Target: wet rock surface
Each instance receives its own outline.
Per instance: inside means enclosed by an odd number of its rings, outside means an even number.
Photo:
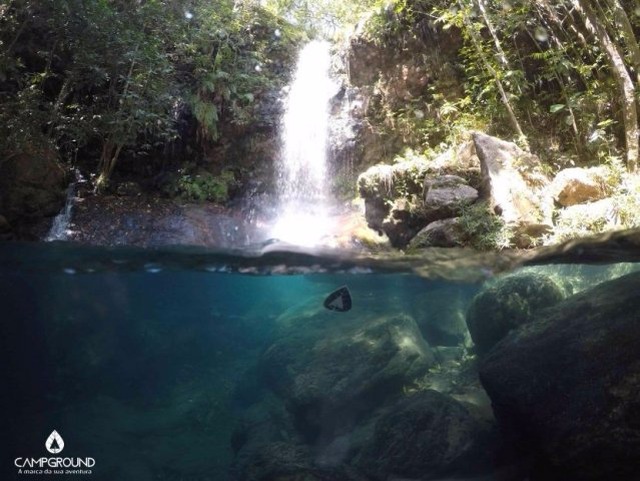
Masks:
[[[242,217],[240,212],[233,212],[223,207],[212,204],[190,204],[136,193],[131,195],[103,196],[86,195],[76,199],[72,220],[69,229],[67,240],[94,245],[125,245],[145,247],[184,245],[211,247],[231,247],[247,244],[254,229],[246,218]]]
[[[448,396],[432,390],[427,390],[412,395],[403,399],[384,412],[377,421],[371,437],[355,462],[374,480],[399,479],[436,479],[442,476],[461,475],[491,470],[495,445],[496,433],[492,431],[492,425],[483,423],[462,404]]]
[[[61,165],[55,151],[42,150],[13,155],[0,162],[0,213],[15,231],[23,237],[30,237],[30,230],[31,224],[47,217],[55,216],[64,204],[68,178],[67,173]],[[5,223],[5,230],[8,230]]]
[[[535,313],[559,302],[565,297],[564,291],[550,278],[541,274],[528,273],[514,275],[506,277],[486,288],[473,298],[468,310],[466,321],[472,338],[479,353],[486,353],[499,341],[512,330],[532,320]]]
[[[433,354],[421,335],[415,321],[407,316],[383,317],[350,322],[328,317],[323,313],[310,318],[308,327],[302,333],[298,328],[286,334],[266,351],[261,362],[263,372],[270,386],[284,401],[288,409],[293,415],[297,428],[309,442],[331,439],[355,426],[373,410],[401,392],[403,387],[425,373],[435,362]]]
[[[638,315],[640,308],[640,274],[634,273],[602,284],[537,313],[531,322],[513,331],[491,350],[480,366],[481,380],[492,401],[495,413],[507,436],[524,451],[534,457],[536,475],[531,479],[542,480],[577,479],[583,480],[635,479],[640,468],[640,405],[637,394],[640,388],[640,326]]]
[[[431,347],[440,346],[459,347],[464,345],[469,336],[465,318],[467,306],[477,291],[476,286],[460,285],[437,285],[425,291],[424,296],[416,300],[412,306],[412,314],[416,320],[424,337]]]
[[[367,307],[364,312],[357,308],[345,313],[335,313],[322,308],[320,299],[310,299],[289,307],[274,321],[273,342],[258,359],[252,382],[261,389],[248,408],[233,440],[235,454],[234,471],[237,480],[300,480],[372,481],[398,479],[425,480],[464,477],[491,476],[495,469],[504,464],[503,451],[488,400],[480,385],[473,359],[468,357],[464,344],[468,336],[464,322],[464,305],[478,288],[399,279],[392,284],[397,294],[380,303],[380,291],[364,292],[357,278],[349,288],[358,293],[358,305]],[[404,291],[424,293],[424,302],[400,311]],[[414,315],[426,312],[430,306],[429,316],[414,320]],[[377,289],[385,289],[384,281]]]

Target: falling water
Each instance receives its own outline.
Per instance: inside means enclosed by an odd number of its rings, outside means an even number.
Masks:
[[[75,171],[76,180],[69,185],[66,200],[64,206],[54,219],[51,227],[45,239],[46,242],[54,241],[67,240],[69,233],[69,229],[75,197],[77,184],[84,180],[78,171]]]
[[[329,43],[315,41],[308,44],[301,50],[294,79],[287,98],[282,131],[282,152],[279,166],[277,196],[277,218],[271,234],[272,237],[293,244],[305,246],[313,246],[319,244],[332,230],[327,174],[327,145],[329,114],[329,101],[337,90],[329,75],[330,63]]]

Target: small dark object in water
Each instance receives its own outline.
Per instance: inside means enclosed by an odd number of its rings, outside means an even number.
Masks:
[[[349,311],[352,306],[352,300],[351,295],[349,290],[345,285],[328,295],[324,302],[324,307],[330,310],[341,312]]]

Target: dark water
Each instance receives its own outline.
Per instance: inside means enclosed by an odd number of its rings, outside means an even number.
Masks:
[[[420,386],[421,373],[410,382],[395,372],[364,397],[355,396],[345,405],[330,396],[347,397],[359,386],[325,387],[329,412],[317,411],[320,421],[297,418],[291,399],[297,396],[284,384],[292,368],[311,376],[305,369],[322,361],[310,351],[319,347],[308,339],[341,339],[346,349],[327,347],[332,364],[318,367],[326,381],[327,371],[369,369],[366,380],[378,376],[374,362],[384,363],[384,349],[369,357],[361,355],[360,325],[402,317],[403,321],[386,327],[385,336],[399,335],[401,349],[416,349],[416,332],[434,349],[437,363],[453,357],[459,361],[473,351],[463,326],[466,306],[482,284],[429,280],[404,272],[379,272],[366,266],[313,259],[314,269],[288,275],[245,275],[266,271],[260,262],[226,256],[194,259],[192,253],[166,252],[160,255],[125,249],[73,249],[52,245],[5,245],[0,248],[0,349],[3,358],[1,406],[2,479],[189,480],[278,479],[330,479],[321,477],[277,477],[269,468],[251,465],[261,446],[278,439],[310,449],[311,458],[343,461],[348,454],[333,455],[333,437],[343,439],[371,412],[389,399],[385,390],[397,397]],[[51,457],[95,458],[92,474],[20,476],[13,459]],[[534,268],[570,279],[575,290],[630,271],[633,265],[545,266]],[[353,309],[345,314],[322,309],[323,297],[341,285],[348,285],[353,295]],[[484,410],[489,404],[472,379],[469,390],[459,389],[457,393]],[[54,428],[64,440],[64,450],[57,455],[47,453],[45,441]],[[253,426],[271,422],[271,438]],[[286,255],[275,262],[283,272],[288,261]],[[372,353],[379,338],[369,338]],[[349,374],[335,379],[362,380]],[[435,390],[446,378],[428,385]],[[315,392],[315,404],[324,394]],[[277,420],[291,415],[294,421]],[[362,409],[349,409],[362,402]]]

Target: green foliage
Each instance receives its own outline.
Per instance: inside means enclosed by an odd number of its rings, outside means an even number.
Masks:
[[[511,233],[500,217],[495,214],[485,202],[479,202],[474,204],[461,207],[460,221],[459,226],[464,233],[464,237],[468,239],[471,246],[479,250],[500,250],[508,247],[512,244]]]
[[[441,41],[444,33],[463,41],[454,70],[460,74],[463,91],[455,95],[455,88],[442,80],[443,75],[424,65],[433,78],[422,94],[404,98],[403,106],[388,95],[397,79],[382,79],[375,87],[378,97],[372,99],[368,118],[375,127],[397,133],[404,143],[418,149],[433,148],[441,144],[453,145],[462,132],[470,128],[484,130],[502,137],[518,138],[524,147],[530,146],[558,166],[566,162],[567,156],[573,157],[573,162],[586,164],[619,154],[625,143],[624,128],[620,111],[620,91],[603,48],[569,2],[543,2],[484,0],[461,0],[453,3],[440,0],[396,0],[381,7],[370,16],[364,28],[364,39],[384,50],[396,49],[404,65],[420,66],[420,55],[427,57],[420,49]],[[613,1],[598,6],[598,15],[609,31],[616,48],[626,54],[627,70],[637,71],[631,47],[637,42],[626,37],[612,9]],[[627,9],[633,28],[639,28],[638,17]],[[520,140],[515,122],[525,135]],[[405,52],[414,52],[409,60],[403,57]]]
[[[201,142],[218,140],[223,126],[244,125],[256,116],[257,101],[264,92],[286,81],[287,57],[303,36],[302,31],[250,1],[218,0],[149,0],[142,2],[115,0],[86,1],[80,0],[16,0],[0,5],[0,151],[6,155],[39,143],[56,146],[70,160],[85,149],[99,152],[100,179],[106,181],[123,150],[133,157],[143,156],[177,138],[177,113],[188,106],[198,122]]]
[[[353,0],[349,1],[339,0],[316,0],[312,2],[305,0],[267,0],[263,3],[269,11],[278,16],[285,18],[293,23],[302,27],[313,37],[323,37],[327,39],[337,39],[344,35],[344,31],[352,28],[368,10],[379,8],[385,2],[381,0]]]
[[[235,183],[235,178],[234,173],[228,170],[224,170],[219,175],[215,175],[208,173],[186,174],[181,175],[169,189],[169,191],[172,195],[184,200],[199,202],[209,201],[222,204],[226,202],[229,198],[230,187]]]

